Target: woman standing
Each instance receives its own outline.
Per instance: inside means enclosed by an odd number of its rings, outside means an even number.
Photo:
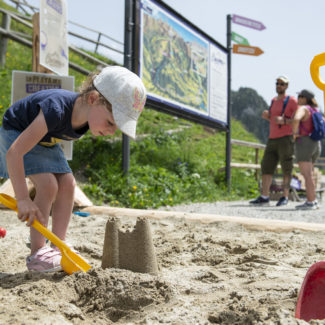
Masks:
[[[298,95],[298,108],[292,122],[292,126],[295,142],[295,151],[296,159],[300,169],[300,171],[305,180],[306,194],[307,198],[306,203],[296,206],[296,209],[311,210],[318,209],[319,207],[316,197],[316,186],[313,177],[313,165],[320,155],[321,149],[321,145],[320,141],[312,140],[309,135],[313,131],[312,112],[317,111],[317,107],[318,105],[314,97],[314,94],[308,90],[302,90]]]

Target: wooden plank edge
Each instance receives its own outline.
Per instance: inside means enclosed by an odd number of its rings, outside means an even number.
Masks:
[[[157,220],[168,218],[184,219],[188,221],[195,221],[203,223],[228,222],[242,225],[246,228],[252,230],[270,231],[279,232],[290,232],[295,230],[319,232],[320,231],[325,231],[325,224],[289,221],[272,219],[263,219],[243,217],[227,216],[212,214],[189,213],[185,212],[152,210],[145,210],[124,208],[120,208],[104,206],[92,206],[80,210],[94,214],[107,214],[108,216],[119,217],[131,217],[135,218],[142,217]]]

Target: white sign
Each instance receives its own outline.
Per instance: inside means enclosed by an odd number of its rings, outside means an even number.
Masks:
[[[41,0],[40,3],[40,64],[52,71],[60,75],[68,75],[69,62],[68,55],[67,26],[67,11],[66,0]]]
[[[219,50],[219,48],[211,44],[210,47],[210,85],[209,90],[210,98],[210,116],[223,122],[227,124],[227,86],[227,54]]]
[[[12,71],[12,81],[11,102],[13,103],[27,96],[40,90],[57,88],[55,89],[64,89],[72,91],[74,90],[74,76],[60,76],[52,74],[32,72],[18,71]],[[72,160],[73,150],[73,143],[70,141],[61,141],[60,144],[64,152],[65,156],[68,160]]]

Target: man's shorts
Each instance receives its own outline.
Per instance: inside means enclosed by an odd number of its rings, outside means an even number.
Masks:
[[[321,142],[312,140],[309,136],[303,136],[299,138],[298,138],[295,143],[295,151],[296,161],[299,162],[310,162],[315,163],[315,161],[319,158],[321,151]]]
[[[262,175],[272,175],[276,172],[277,165],[280,161],[281,166],[283,175],[291,176],[293,168],[294,148],[294,141],[292,136],[284,136],[284,137],[272,139],[268,139],[265,150],[261,165],[261,169]]]

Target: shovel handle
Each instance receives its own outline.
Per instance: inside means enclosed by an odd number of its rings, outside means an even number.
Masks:
[[[63,249],[68,250],[70,249],[65,243],[49,230],[41,224],[38,220],[34,220],[32,224],[33,227],[45,237],[51,241],[54,245],[60,248],[65,248]],[[8,195],[1,193],[0,194],[0,202],[9,208],[17,212],[18,212],[17,206],[17,202],[15,199]]]
[[[324,94],[324,105],[325,103],[325,83],[320,76],[320,70],[319,72],[320,67],[325,65],[325,53],[321,53],[321,54],[316,55],[313,59],[310,65],[310,71],[312,79],[315,84],[319,89],[323,90]]]
[[[42,225],[38,220],[34,220],[32,226],[45,237],[51,241],[54,245],[61,249],[61,248],[65,248],[63,249],[67,250],[70,248],[60,239],[52,232]]]
[[[312,79],[316,86],[320,89],[324,91],[325,91],[325,83],[321,78],[319,73],[319,69],[320,67],[325,65],[325,53],[321,53],[321,54],[315,56],[312,61],[310,65],[310,71]]]

